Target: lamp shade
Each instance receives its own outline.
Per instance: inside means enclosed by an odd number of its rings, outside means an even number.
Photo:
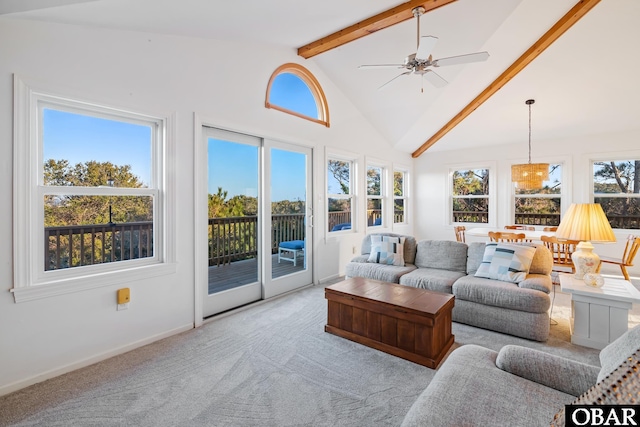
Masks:
[[[615,242],[616,238],[608,220],[600,204],[596,203],[592,204],[571,204],[561,221],[555,235],[559,239],[579,240],[581,242],[576,246],[576,250],[571,255],[575,270],[575,279],[582,280],[586,274],[597,272],[600,262],[600,258],[593,250],[594,248],[591,242]]]
[[[526,190],[542,188],[543,184],[543,181],[548,180],[549,164],[545,163],[528,163],[526,164],[514,164],[511,168],[511,180],[515,183],[517,188]]]
[[[571,204],[561,221],[560,225],[555,233],[556,237],[564,239],[597,242],[615,242],[616,238],[612,228],[599,202],[591,204]]]

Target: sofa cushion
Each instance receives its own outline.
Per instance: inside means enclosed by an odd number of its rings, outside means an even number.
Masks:
[[[467,263],[466,272],[470,275],[474,275],[482,262],[483,257],[486,244],[482,242],[472,242],[468,244],[467,257]]]
[[[465,274],[461,272],[421,267],[400,277],[400,284],[428,290],[452,294],[452,286],[454,282]]]
[[[575,396],[579,396],[594,385],[599,371],[598,367],[579,362],[531,348],[514,345],[506,345],[500,349],[496,362],[496,366],[503,370],[538,383]]]
[[[544,313],[550,308],[550,299],[548,294],[536,290],[521,288],[516,284],[508,282],[476,277],[468,275],[457,280],[452,287],[452,292],[456,298],[490,306],[493,306],[534,313]]]
[[[553,284],[552,279],[550,275],[536,274],[528,274],[524,280],[518,283],[518,287],[541,291],[547,293],[547,294],[551,292]]]
[[[347,278],[356,277],[363,277],[383,281],[395,283],[399,283],[400,277],[416,269],[416,266],[412,264],[406,264],[403,266],[397,266],[372,263],[367,263],[365,257],[359,257],[346,264],[345,275]],[[356,260],[361,260],[364,258],[364,262],[359,262]]]
[[[405,237],[398,237],[374,235],[371,238],[371,252],[367,261],[369,262],[397,266],[405,266],[403,249]]]
[[[467,245],[461,242],[453,241],[423,240],[417,243],[417,249],[415,261],[415,265],[420,268],[427,268],[454,271],[466,274],[467,254]]]
[[[602,381],[605,377],[625,361],[627,357],[638,349],[640,349],[640,325],[638,325],[623,334],[601,350],[600,355],[601,369],[598,375],[598,382]]]
[[[366,235],[363,239],[361,246],[361,254],[363,255],[371,253],[371,237],[375,235],[385,236],[400,237],[405,237],[403,252],[404,250],[404,258],[405,264],[415,264],[416,248],[416,241],[413,236],[403,235],[391,233],[374,233],[372,234]]]
[[[512,245],[492,242],[486,244],[485,250],[482,262],[476,272],[474,276],[511,282],[518,283],[524,280],[527,274],[536,250],[534,247],[519,245]]]

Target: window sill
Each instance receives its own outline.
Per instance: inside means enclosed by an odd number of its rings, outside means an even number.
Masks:
[[[15,303],[19,303],[89,290],[107,286],[142,280],[148,278],[168,275],[176,273],[176,263],[163,263],[98,274],[94,274],[72,278],[47,282],[33,286],[17,287],[10,290],[14,296]]]

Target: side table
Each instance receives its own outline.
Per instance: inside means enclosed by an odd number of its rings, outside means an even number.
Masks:
[[[571,294],[571,342],[575,344],[593,348],[601,349],[628,330],[628,313],[634,303],[640,303],[640,292],[629,281],[618,279],[605,278],[605,284],[599,288],[589,286],[584,284],[583,280],[576,280],[572,274],[559,274],[561,290]]]

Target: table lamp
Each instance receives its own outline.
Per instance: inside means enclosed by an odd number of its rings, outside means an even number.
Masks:
[[[593,246],[590,242],[596,242],[600,243],[609,242],[615,242],[616,238],[609,222],[600,204],[598,203],[591,203],[587,204],[571,204],[561,221],[555,235],[558,239],[579,240],[580,242],[576,247],[576,251],[571,256],[576,272],[574,278],[582,280],[585,274],[590,273],[595,273],[600,262],[599,256],[593,252]]]

